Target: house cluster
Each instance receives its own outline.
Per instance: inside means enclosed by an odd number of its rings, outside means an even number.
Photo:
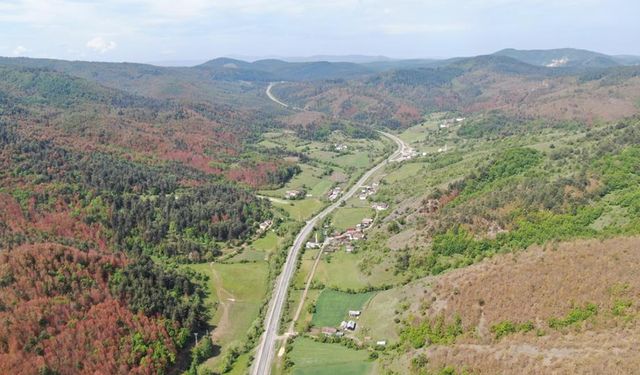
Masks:
[[[328,197],[329,201],[335,201],[342,193],[342,188],[340,187],[335,187],[329,192]]]
[[[401,162],[407,160],[409,160],[419,155],[417,151],[412,148],[402,148],[400,156],[394,161]]]
[[[346,231],[334,237],[333,238],[334,241],[338,243],[345,243],[353,241],[357,241],[365,238],[365,234],[364,233],[361,229],[353,228],[348,228]]]
[[[365,238],[365,230],[371,227],[374,221],[373,219],[369,218],[364,218],[361,222],[357,224],[355,228],[349,228],[345,231],[332,237],[328,237],[326,241],[328,244],[332,243],[336,245],[345,245],[345,250],[348,252],[353,252],[354,248],[350,243],[353,241],[361,240]],[[333,248],[329,247],[327,250],[328,251]],[[335,250],[335,247],[332,249]]]
[[[359,318],[362,312],[358,310],[351,310],[348,312],[349,320],[343,320],[340,324],[338,328],[332,327],[326,327],[322,328],[322,333],[329,336],[344,336],[344,332],[349,331],[355,331],[357,324],[355,320]]]
[[[371,207],[375,210],[378,211],[383,211],[388,209],[389,205],[387,203],[381,202],[377,202],[379,203],[373,203]]]
[[[340,329],[344,329],[354,331],[356,328],[357,323],[353,320],[349,320],[347,321],[342,321],[340,325]]]
[[[445,119],[439,126],[440,129],[445,129],[450,127],[458,123],[460,123],[464,121],[466,119],[463,117],[459,118],[457,118]]]
[[[348,312],[349,320],[343,320],[338,327],[325,327],[321,329],[322,333],[328,336],[342,337],[350,331],[355,331],[358,325],[356,321],[361,315],[361,310],[350,310]],[[386,346],[387,342],[386,340],[376,340],[376,346]]]
[[[334,144],[334,147],[335,151],[339,152],[346,151],[348,147],[347,145],[343,144]]]
[[[370,196],[376,193],[377,189],[379,185],[377,182],[375,182],[371,184],[373,185],[365,185],[361,186],[361,191],[359,195],[359,199],[361,200],[365,200]]]
[[[300,198],[304,196],[305,192],[301,190],[287,190],[284,195],[286,199],[291,199],[291,200]]]

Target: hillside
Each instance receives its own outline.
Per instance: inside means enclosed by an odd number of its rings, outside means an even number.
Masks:
[[[638,344],[637,299],[640,282],[633,270],[638,266],[637,237],[602,241],[581,241],[564,244],[553,248],[533,248],[521,253],[502,255],[434,279],[431,285],[416,282],[395,293],[402,295],[410,306],[403,314],[413,323],[442,319],[449,324],[460,318],[462,331],[453,344],[435,343],[429,345],[427,336],[420,338],[417,330],[410,338],[413,347],[397,358],[384,361],[382,367],[404,373],[407,368],[414,374],[429,369],[436,371],[444,367],[476,374],[601,373],[633,373],[639,364],[640,359],[634,349]]]
[[[551,67],[567,67],[590,68],[607,68],[621,65],[622,61],[612,56],[586,50],[567,48],[562,49],[540,50],[526,50],[506,49],[495,52],[494,55],[499,56],[507,56],[532,65]]]
[[[636,114],[640,92],[637,66],[581,69],[569,68],[553,68],[528,64],[510,57],[490,55],[470,58],[456,59],[429,67],[393,70],[358,80],[312,84],[304,82],[279,84],[274,90],[278,96],[302,108],[347,118],[364,123],[373,123],[391,128],[404,127],[417,122],[426,114],[436,111],[453,111],[463,114],[471,114],[484,111],[499,110],[515,117],[542,118],[551,120],[610,121]]]
[[[291,298],[294,307],[305,279],[311,284],[303,314],[295,325],[299,333],[325,343],[338,343],[369,352],[378,373],[409,374],[445,374],[632,373],[636,362],[633,334],[637,328],[637,281],[632,270],[637,261],[634,250],[640,230],[637,214],[638,203],[637,166],[638,117],[605,123],[518,118],[497,111],[475,113],[463,118],[451,113],[432,113],[420,123],[399,132],[399,137],[417,151],[415,156],[401,163],[392,163],[371,179],[370,186],[379,186],[369,197],[351,199],[324,223],[325,232],[336,233],[372,218],[364,239],[336,245],[323,253],[315,266],[315,252],[303,257]],[[282,367],[292,360],[294,372],[312,360],[295,349],[306,344],[298,338],[291,345],[296,356],[284,357]],[[348,339],[331,336],[331,328],[338,328],[339,319],[356,321],[356,330],[342,330]],[[373,202],[385,202],[390,208],[373,211]],[[346,314],[353,309],[361,312],[355,318]]]
[[[318,61],[310,62],[287,62],[275,59],[261,60],[250,63],[239,60],[224,58],[219,58],[204,63],[196,67],[210,72],[217,78],[233,80],[261,81],[265,82],[272,81],[309,81],[333,79],[346,79],[358,77],[371,73],[369,69],[355,63]]]

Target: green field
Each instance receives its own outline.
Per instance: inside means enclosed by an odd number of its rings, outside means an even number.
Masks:
[[[293,372],[294,375],[359,375],[370,374],[373,363],[368,360],[368,352],[363,350],[360,351],[347,348],[339,344],[325,344],[316,342],[308,338],[302,337],[295,340],[292,351],[288,355],[294,363]]]
[[[324,259],[320,262],[314,276],[314,280],[322,282],[326,287],[360,289],[369,286],[378,286],[397,282],[401,279],[394,274],[393,269],[389,264],[389,257],[385,254],[368,252],[348,253],[341,250],[334,253],[323,256]],[[373,261],[372,257],[378,259],[372,267],[370,271],[364,272],[360,268],[359,263],[365,261]]]
[[[211,304],[218,303],[218,308],[208,322],[215,327],[213,334],[215,344],[221,346],[221,354],[208,360],[204,365],[215,370],[219,370],[220,360],[224,357],[225,351],[231,344],[241,342],[257,317],[267,290],[268,269],[266,262],[257,262],[253,263],[234,263],[230,264],[210,263],[193,264],[185,266],[208,276],[207,288],[209,292],[206,303]]]
[[[423,169],[426,163],[410,162],[412,163],[405,163],[399,168],[395,170],[390,173],[385,177],[385,181],[390,183],[394,183],[416,175]]]
[[[282,240],[274,231],[270,230],[263,235],[244,248],[241,253],[238,254],[230,259],[231,262],[249,261],[252,262],[265,260],[268,255],[276,252]]]
[[[312,198],[310,199],[296,200],[284,203],[277,202],[273,202],[274,206],[283,208],[289,214],[292,219],[302,221],[309,219],[315,213],[323,207],[324,203],[316,199]]]
[[[332,224],[335,228],[337,230],[342,232],[348,228],[355,228],[356,224],[360,223],[363,218],[373,218],[374,212],[371,208],[367,207],[357,207],[353,208],[349,207],[340,207],[334,211],[334,213],[332,216]]]
[[[373,292],[355,294],[351,294],[328,289],[324,289],[320,295],[316,303],[316,311],[312,320],[313,325],[317,327],[336,326],[342,321],[348,318],[348,310],[361,310],[365,303],[377,293]]]

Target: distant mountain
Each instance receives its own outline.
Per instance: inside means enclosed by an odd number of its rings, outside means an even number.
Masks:
[[[414,64],[407,64],[406,68],[392,69],[370,77],[369,82],[373,83],[396,84],[411,86],[423,86],[438,87],[449,83],[454,79],[464,74],[482,71],[508,75],[516,75],[530,77],[544,77],[561,75],[570,73],[572,69],[556,69],[529,64],[507,56],[491,55],[484,55],[474,57],[432,61],[424,60],[420,64],[417,60]]]
[[[289,62],[312,62],[323,61],[335,63],[342,62],[360,64],[365,64],[379,62],[396,61],[398,60],[383,56],[355,55],[312,55],[314,56],[300,57],[283,57],[279,59]]]
[[[147,64],[159,66],[164,67],[190,67],[204,63],[207,59],[200,59],[194,60],[188,59],[190,60],[159,60],[146,62]]]
[[[628,55],[615,55],[617,56],[612,56],[613,59],[619,63],[625,65],[640,65],[640,56]]]
[[[561,49],[537,50],[528,50],[506,49],[496,52],[492,55],[501,56],[506,56],[533,65],[549,67],[569,67],[592,68],[607,68],[622,65],[614,57],[600,53],[586,50],[569,48]]]
[[[359,64],[344,62],[330,62],[326,61],[304,62],[288,62],[276,59],[268,59],[251,62],[227,58],[216,58],[194,68],[208,70],[217,77],[221,79],[229,79],[253,81],[266,81],[285,80],[289,81],[308,80],[343,79],[353,78],[363,76],[371,73],[373,71]]]
[[[441,62],[447,60],[429,59],[407,59],[403,60],[393,60],[379,61],[364,63],[362,65],[369,69],[373,70],[377,72],[381,72],[396,69],[410,69],[417,68],[430,67],[434,65],[437,65]]]

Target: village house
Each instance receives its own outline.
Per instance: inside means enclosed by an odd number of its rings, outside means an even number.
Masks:
[[[288,199],[296,199],[300,197],[305,193],[299,190],[287,190],[285,193],[285,198]]]
[[[350,310],[349,312],[349,316],[352,317],[359,317],[361,315],[361,311],[357,310]]]
[[[372,208],[376,210],[377,211],[383,211],[388,209],[388,204],[386,203],[374,203],[373,205],[372,203]]]
[[[335,150],[339,152],[347,150],[348,146],[344,144],[335,144],[334,146]]]
[[[365,218],[361,220],[361,225],[363,228],[367,228],[370,227],[373,223],[373,219],[371,218]]]
[[[353,252],[354,249],[353,245],[348,244],[348,245],[345,246],[345,250],[348,254],[349,253]]]
[[[362,185],[361,188],[360,192],[359,197],[360,200],[364,200],[368,197],[376,193],[377,189],[379,185],[378,183],[373,183],[371,186],[367,185]]]
[[[364,233],[354,228],[350,228],[340,235],[336,237],[336,239],[341,240],[348,240],[350,241],[363,239],[364,237]]]
[[[335,335],[338,331],[339,330],[333,327],[323,327],[321,330],[323,334],[327,335],[328,336]]]
[[[259,226],[259,233],[262,233],[269,229],[272,226],[273,222],[272,220],[267,220],[265,221],[260,223]]]
[[[307,250],[308,249],[313,249],[320,248],[320,244],[316,242],[311,241],[307,241],[305,246]]]
[[[319,248],[323,245],[319,242],[318,238],[318,234],[316,231],[315,236],[315,241],[307,241],[305,247],[308,249],[314,249]],[[326,243],[326,240],[325,241]]]
[[[328,195],[328,199],[331,201],[335,201],[342,192],[342,190],[340,187],[336,187],[330,191]]]
[[[346,324],[346,329],[354,331],[356,328],[356,322],[352,320],[349,320]]]
[[[444,129],[448,128],[457,123],[463,122],[466,119],[463,117],[459,117],[461,118],[449,119],[445,119],[439,126],[440,129]]]

